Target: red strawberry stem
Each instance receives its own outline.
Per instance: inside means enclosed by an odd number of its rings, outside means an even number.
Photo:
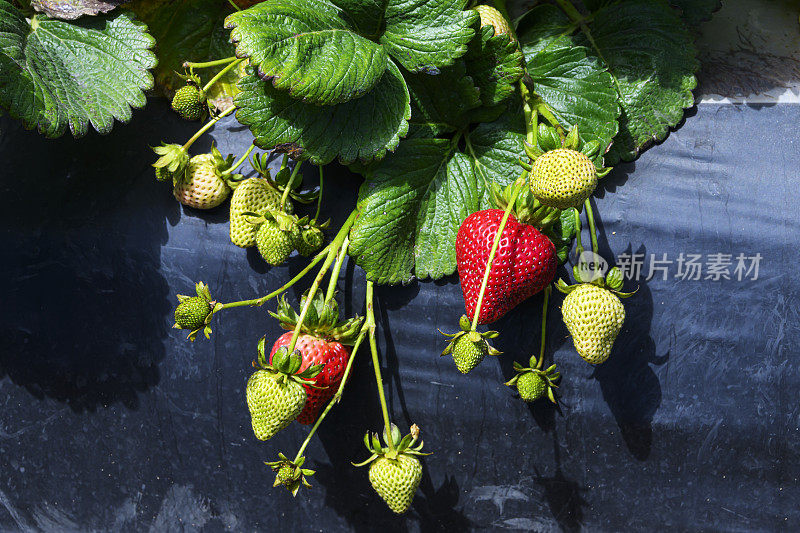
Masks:
[[[182,147],[184,151],[189,149],[193,143],[221,119],[226,116],[233,112],[236,108],[233,106],[218,115],[214,118],[208,122],[185,143]]]
[[[478,297],[470,330],[475,331],[476,329],[491,269],[502,235],[513,207],[526,182],[524,178],[519,178],[517,182],[511,198],[505,210],[491,248]]]
[[[372,360],[384,422],[386,435],[391,435],[391,424],[386,403],[376,343],[375,336],[376,323],[374,314],[373,293],[373,283],[368,280],[366,292],[366,308],[367,314],[365,326],[369,333],[369,341]],[[393,439],[387,438],[387,443],[391,451],[394,451],[395,447]]]
[[[215,83],[229,71],[233,68],[237,66],[243,61],[245,60],[244,58],[235,60],[229,64],[221,70],[202,88],[202,92],[204,93],[210,89]]]
[[[329,247],[327,257],[308,292],[305,297],[306,299],[294,329],[288,349],[289,353],[294,351],[302,326],[313,300],[315,294],[342,246],[348,237],[350,228],[356,219],[358,212],[354,210],[340,230]],[[292,178],[286,188],[291,186]]]
[[[596,254],[598,254],[598,247],[597,238],[592,206],[589,198],[585,199],[585,209],[590,230],[590,234],[592,247],[592,251]]]
[[[363,327],[356,340],[336,393],[318,417],[298,451],[293,462],[296,463],[300,460],[304,451],[318,428],[328,413],[340,400],[346,384],[357,352],[367,332],[366,328]]]
[[[542,312],[541,337],[541,341],[539,357],[536,367],[537,369],[541,370],[543,366],[546,344],[546,326],[549,297],[552,289],[550,284],[544,290],[544,294]]]

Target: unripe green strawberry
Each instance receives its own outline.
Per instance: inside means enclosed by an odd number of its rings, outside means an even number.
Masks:
[[[489,353],[488,343],[476,332],[471,332],[458,337],[455,341],[452,348],[453,359],[458,369],[461,373],[466,374],[476,367],[484,358]]]
[[[274,486],[281,485],[288,487],[291,486],[294,481],[295,468],[293,464],[285,463],[280,466],[276,474],[276,478]]]
[[[510,38],[513,35],[509,23],[501,13],[495,8],[491,6],[482,4],[474,7],[473,9],[479,13],[481,26],[489,25],[493,26],[495,35],[509,35]]]
[[[243,181],[237,186],[231,198],[230,213],[230,237],[233,244],[242,248],[253,247],[256,243],[256,234],[258,227],[248,222],[243,213],[252,212],[263,215],[269,210],[278,210],[280,206],[281,195],[266,179],[255,177]],[[293,213],[293,208],[291,202],[287,200],[286,213]]]
[[[319,250],[324,242],[324,234],[322,230],[314,226],[310,226],[301,230],[299,235],[294,244],[297,251],[304,256],[310,256]]]
[[[547,383],[544,377],[540,374],[536,372],[525,372],[520,375],[516,382],[516,386],[521,399],[527,402],[532,402],[544,396],[547,389]]]
[[[608,290],[590,283],[584,283],[579,285],[566,296],[562,305],[562,314],[564,322],[572,336],[574,345],[578,353],[583,359],[592,364],[598,364],[604,362],[608,358],[615,340],[624,323],[625,315],[625,309],[618,296]]]
[[[400,514],[405,513],[409,508],[420,482],[422,475],[422,466],[416,457],[401,453],[394,460],[383,456],[378,458],[369,467],[369,479],[372,486],[393,512]]]
[[[158,181],[166,181],[172,178],[172,173],[165,167],[155,167],[155,176]]]
[[[176,308],[174,315],[176,324],[182,329],[195,330],[203,326],[206,318],[211,311],[210,303],[205,299],[199,296],[184,299]]]
[[[205,104],[202,92],[196,85],[191,83],[184,86],[177,91],[174,96],[171,105],[172,109],[177,112],[180,117],[186,120],[196,121],[201,119],[205,111]]]
[[[562,148],[546,152],[535,160],[530,175],[529,184],[532,193],[543,205],[560,209],[565,209],[581,206],[594,190],[597,184],[597,172],[593,163],[587,156],[580,152],[565,148]]]
[[[231,191],[230,187],[223,181],[217,168],[214,156],[210,154],[200,154],[191,158],[186,171],[185,179],[178,180],[174,187],[173,192],[175,198],[184,205],[199,209],[210,209],[218,206],[227,199]]]
[[[291,231],[285,231],[281,229],[278,222],[272,219],[268,219],[258,227],[255,239],[258,250],[263,259],[269,264],[275,266],[282,264],[288,259],[294,249],[294,239]]]
[[[260,440],[268,440],[281,430],[290,424],[301,412],[306,402],[306,394],[302,385],[290,379],[278,379],[283,374],[268,370],[258,370],[252,374],[248,381],[246,389],[246,398],[251,417],[252,426],[255,436]]]

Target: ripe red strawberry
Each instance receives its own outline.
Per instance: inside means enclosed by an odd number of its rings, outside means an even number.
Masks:
[[[338,389],[351,353],[351,348],[336,341],[329,341],[310,335],[302,334],[297,338],[296,349],[302,353],[302,363],[300,367],[300,372],[314,365],[324,365],[321,371],[312,381],[318,387],[327,387],[319,389],[304,385],[307,395],[305,406],[296,420],[302,424],[313,424],[323,406],[331,399]],[[280,336],[273,346],[270,355],[270,361],[280,346],[289,346],[293,332],[287,332]]]
[[[485,324],[496,321],[521,302],[543,289],[553,281],[557,265],[556,247],[550,240],[533,226],[519,223],[512,213],[506,224],[493,262],[480,313],[478,323]],[[476,212],[466,218],[459,229],[456,241],[456,256],[458,269],[468,317],[473,317],[491,248],[504,213],[501,209],[490,209]]]

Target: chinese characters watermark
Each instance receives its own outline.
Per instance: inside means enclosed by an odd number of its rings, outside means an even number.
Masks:
[[[664,281],[671,279],[695,281],[700,280],[720,281],[725,280],[757,280],[762,257],[759,252],[753,255],[716,253],[706,254],[681,253],[675,258],[668,258],[667,253],[657,254],[649,254],[649,262],[645,262],[646,255],[642,253],[623,253],[618,256],[616,262],[625,279],[634,280],[646,280],[659,279]]]

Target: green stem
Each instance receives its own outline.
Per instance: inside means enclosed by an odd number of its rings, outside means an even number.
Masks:
[[[538,115],[533,109],[530,103],[531,94],[527,86],[525,85],[524,80],[520,80],[519,83],[520,94],[523,102],[523,110],[526,129],[526,139],[528,143],[534,146],[537,146],[538,124]]]
[[[595,223],[593,214],[593,210],[591,204],[590,199],[587,198],[585,201],[585,208],[589,225],[590,233],[591,240],[592,250],[594,254],[598,254],[598,244],[597,240]]]
[[[563,129],[558,120],[550,109],[541,97],[535,94],[534,101],[534,106],[537,112],[543,116],[550,124],[554,128],[560,133],[563,134]]]
[[[311,262],[299,273],[287,283],[278,289],[262,297],[255,299],[239,301],[227,303],[222,305],[221,309],[225,309],[246,306],[260,306],[275,297],[281,294],[290,288],[307,274],[321,261],[327,256],[331,245],[329,244],[313,258]]]
[[[286,202],[300,168],[301,164],[299,161],[297,161],[290,177],[281,197],[280,205],[282,211],[286,211]],[[284,162],[286,161],[284,158]],[[282,163],[282,167],[284,166]]]
[[[253,143],[248,149],[230,168],[220,173],[224,176],[233,173],[248,157],[255,147]]]
[[[580,23],[583,19],[583,17],[577,9],[573,6],[569,0],[555,0],[561,9],[575,22]]]
[[[321,165],[317,168],[319,168],[319,188],[317,204],[316,212],[314,216],[313,221],[317,221],[319,217],[321,208],[322,197],[323,191],[323,166]]]
[[[210,89],[214,84],[230,70],[234,68],[244,60],[244,58],[235,60],[229,64],[221,70],[203,87],[202,92],[204,93]]]
[[[392,452],[395,448],[391,433],[391,424],[384,392],[375,336],[376,323],[374,314],[373,283],[368,280],[366,292],[366,307],[367,314],[365,326],[368,330],[369,334],[369,341],[371,354],[378,391],[385,429],[385,434],[389,436],[387,444]]]
[[[188,150],[194,142],[212,127],[217,122],[224,117],[228,115],[234,111],[236,107],[231,107],[214,118],[208,122],[189,139],[182,147],[183,150]]]
[[[546,343],[546,324],[548,307],[550,294],[552,289],[550,284],[544,289],[544,294],[542,312],[541,337],[541,341],[539,357],[536,367],[537,369],[541,370],[543,366]]]
[[[366,329],[362,329],[358,336],[354,345],[337,391],[333,397],[319,416],[309,432],[297,453],[293,462],[296,463],[300,460],[304,451],[310,442],[311,439],[332,407],[340,401],[342,395],[350,373],[357,352],[366,334]]]
[[[358,211],[353,211],[329,247],[327,256],[320,270],[306,295],[304,304],[294,329],[288,349],[290,353],[294,351],[303,323],[317,291],[324,277],[334,260],[337,256],[340,249],[349,234],[349,230],[355,220]]]
[[[472,331],[476,330],[478,320],[493,261],[497,251],[501,237],[506,225],[512,209],[518,197],[526,183],[525,178],[519,178],[517,182],[511,198],[505,210],[490,251],[477,301],[471,326]]]
[[[205,68],[219,66],[228,64],[233,62],[237,60],[237,57],[233,56],[227,58],[206,62],[184,62],[183,65],[184,68]]]
[[[349,245],[349,235],[344,241],[331,274],[325,297],[325,303],[329,302],[333,297],[338,279]]]
[[[582,229],[581,225],[580,214],[576,208],[574,211],[574,217],[576,229],[576,251],[579,258],[584,251],[582,243],[582,235],[581,237]]]

